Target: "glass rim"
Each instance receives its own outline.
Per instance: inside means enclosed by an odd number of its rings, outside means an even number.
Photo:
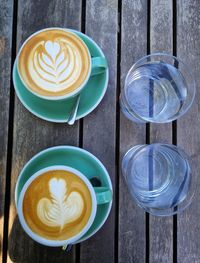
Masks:
[[[137,204],[139,206],[146,212],[147,212],[155,216],[169,216],[181,213],[184,210],[192,203],[192,201],[196,195],[197,187],[193,178],[192,174],[192,170],[191,157],[190,158],[186,152],[180,147],[176,145],[164,143],[154,143],[150,144],[141,144],[132,146],[124,155],[122,159],[122,174],[125,180],[127,187],[128,185],[129,192],[134,200]],[[173,150],[177,151],[184,160],[189,164],[191,180],[190,185],[191,183],[187,196],[181,203],[176,206],[171,207],[166,209],[158,209],[147,207],[146,207],[140,203],[137,199],[137,198],[133,193],[130,188],[127,171],[128,169],[129,164],[128,163],[133,160],[136,154],[147,147],[151,147],[152,146],[162,146],[171,148]],[[123,168],[123,163],[125,163],[125,160],[131,152],[131,150],[135,150],[132,155],[128,161],[128,162]]]
[[[194,101],[196,93],[196,83],[195,78],[189,66],[182,61],[182,60],[175,56],[165,52],[156,52],[144,56],[136,61],[131,67],[128,71],[128,72],[125,78],[124,86],[122,90],[122,91],[124,94],[124,98],[127,104],[130,106],[130,105],[126,97],[125,87],[127,86],[128,77],[129,77],[132,71],[136,69],[138,64],[142,61],[151,57],[161,56],[166,57],[173,59],[183,66],[186,70],[190,77],[192,81],[192,84],[188,86],[188,90],[192,91],[191,94],[191,98],[186,108],[179,114],[174,116],[168,120],[160,121],[150,121],[144,117],[139,116],[134,110],[134,114],[131,111],[131,115],[133,115],[140,120],[141,120],[148,123],[168,123],[178,119],[184,115],[191,107]]]

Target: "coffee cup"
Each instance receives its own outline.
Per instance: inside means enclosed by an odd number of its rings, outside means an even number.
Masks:
[[[90,77],[101,73],[105,71],[107,67],[107,60],[103,57],[91,57],[91,55],[88,48],[82,39],[70,29],[56,28],[47,28],[36,32],[29,37],[22,45],[17,56],[17,67],[20,78],[26,89],[38,97],[49,100],[61,100],[73,97],[79,94],[86,85]]]
[[[20,222],[26,233],[34,240],[44,245],[54,247],[65,246],[69,244],[77,243],[89,229],[94,221],[98,205],[106,204],[112,200],[112,191],[107,187],[93,187],[90,181],[79,171],[71,167],[60,165],[55,165],[40,170],[31,176],[24,185],[20,193],[17,205],[17,210]]]

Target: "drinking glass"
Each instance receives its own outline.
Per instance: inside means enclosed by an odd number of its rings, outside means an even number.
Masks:
[[[192,104],[195,96],[195,83],[194,78],[189,67],[177,58],[171,55],[163,53],[155,53],[142,58],[133,65],[126,76],[124,88],[122,90],[120,98],[120,105],[122,111],[127,118],[135,122],[144,123],[148,122],[157,123],[163,123],[172,121],[185,114]]]
[[[180,149],[174,145],[162,144],[153,144],[149,145],[139,145],[135,146],[128,151],[123,158],[122,163],[122,171],[130,192],[132,196],[140,207],[141,207],[146,211],[154,215],[161,216],[169,216],[180,212],[186,208],[191,203],[195,190],[195,186],[192,180],[190,165],[186,154]]]

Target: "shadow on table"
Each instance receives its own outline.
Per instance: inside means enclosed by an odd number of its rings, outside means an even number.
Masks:
[[[11,229],[8,242],[8,256],[12,262],[19,263],[33,263],[42,262],[42,263],[46,262],[50,263],[50,262],[54,263],[59,262],[73,262],[75,261],[74,254],[74,249],[67,253],[60,248],[44,247],[46,246],[41,245],[34,241],[25,233],[20,224],[17,216],[16,216]]]

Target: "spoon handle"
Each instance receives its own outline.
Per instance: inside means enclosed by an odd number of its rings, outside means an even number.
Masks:
[[[77,113],[78,108],[80,100],[80,95],[78,95],[75,103],[73,106],[72,110],[68,119],[67,122],[69,125],[73,125],[76,119]]]
[[[66,244],[68,245],[64,245],[62,248],[62,250],[66,250],[64,251],[69,252],[72,248],[73,244]]]

